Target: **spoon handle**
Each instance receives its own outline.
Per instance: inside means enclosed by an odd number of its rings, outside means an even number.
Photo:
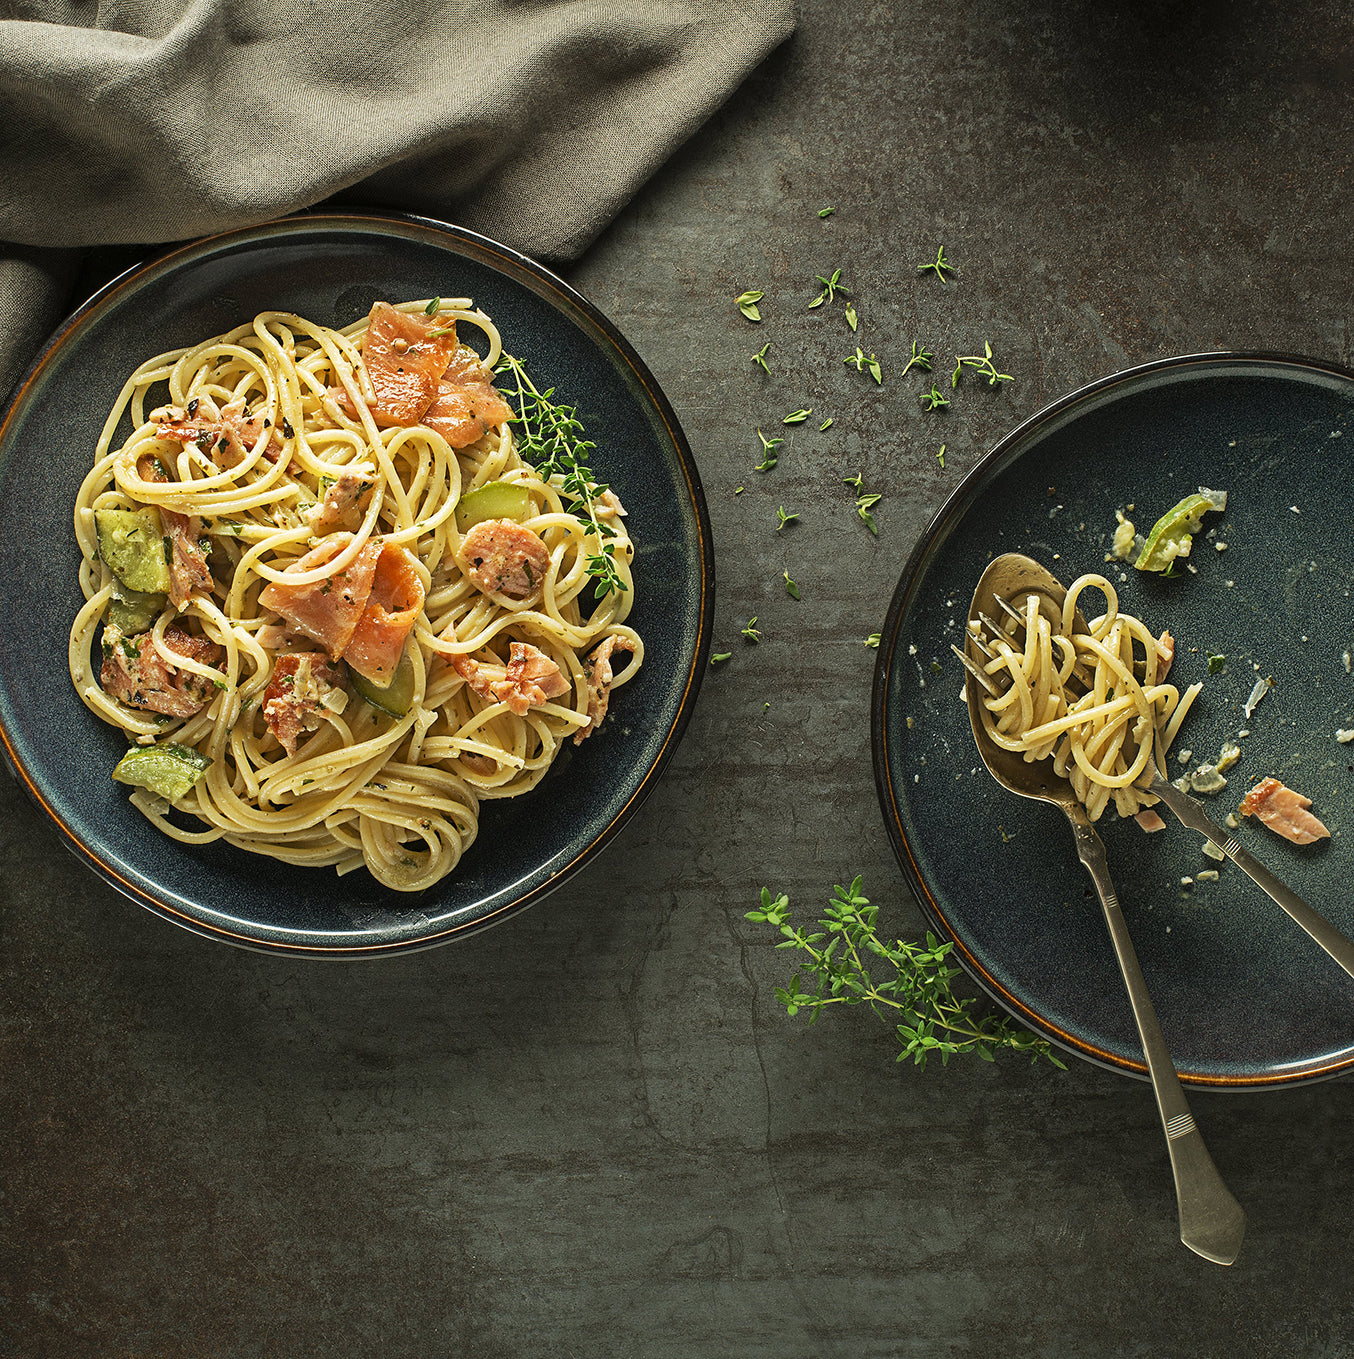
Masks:
[[[1089,871],[1100,900],[1135,1019],[1166,1137],[1175,1183],[1182,1243],[1201,1256],[1219,1264],[1232,1264],[1238,1256],[1245,1230],[1245,1214],[1218,1173],[1191,1113],[1153,1007],[1108,869],[1104,844],[1079,804],[1066,808],[1073,825],[1079,856]]]
[[[1178,789],[1157,773],[1148,789],[1158,796],[1185,826],[1204,835],[1216,845],[1287,913],[1347,974],[1354,976],[1354,943],[1270,872],[1232,836],[1214,823],[1197,800]]]

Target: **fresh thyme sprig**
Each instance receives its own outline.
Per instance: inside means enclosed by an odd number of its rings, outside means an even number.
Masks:
[[[880,362],[873,352],[867,357],[859,346],[858,346],[854,355],[845,356],[844,363],[849,366],[855,366],[858,371],[868,371],[878,385],[882,385],[882,370]]]
[[[975,369],[980,375],[987,378],[989,386],[994,386],[1003,381],[1014,381],[1014,376],[998,372],[993,363],[993,353],[990,343],[984,341],[984,356],[956,356],[956,365],[951,377],[951,387],[956,388],[963,368],[967,367]]]
[[[919,394],[919,399],[924,408],[929,411],[933,411],[939,408],[948,406],[951,402],[933,383],[930,391]]]
[[[782,505],[777,509],[777,520],[776,531],[781,531],[789,524],[798,521],[801,516],[797,513],[787,513]]]
[[[934,356],[933,352],[926,349],[924,345],[915,340],[911,344],[911,355],[899,377],[905,377],[909,370],[915,366],[925,371],[931,371],[931,361]]]
[[[862,880],[858,875],[846,889],[837,884],[814,933],[790,924],[789,897],[762,889],[760,909],[745,913],[748,920],[773,926],[784,937],[775,947],[796,950],[797,971],[787,987],[777,987],[774,994],[791,1017],[806,1009],[813,1023],[827,1006],[866,1004],[880,1018],[894,1025],[900,1048],[896,1061],[912,1060],[920,1068],[936,1055],[945,1066],[952,1056],[972,1053],[991,1062],[999,1049],[1010,1049],[1036,1062],[1042,1057],[1061,1069],[1066,1069],[1047,1041],[1000,1016],[976,1011],[977,1001],[956,996],[951,983],[961,972],[946,961],[954,945],[940,942],[928,931],[925,943],[885,942],[876,931],[877,910],[861,892]],[[876,980],[873,969],[890,969],[884,980]]]
[[[741,629],[741,635],[753,644],[758,644],[761,640],[761,632],[756,626],[757,620],[757,616],[753,615],[746,626]]]
[[[760,472],[768,471],[776,466],[778,459],[774,450],[784,443],[783,438],[777,437],[768,439],[758,427],[757,433],[762,445],[763,453],[763,461],[753,469]]]
[[[842,269],[838,267],[829,278],[815,276],[816,280],[823,285],[823,289],[815,300],[809,304],[809,309],[814,309],[826,303],[834,300],[837,293],[849,295],[852,290],[844,284],[840,282]]]
[[[765,373],[769,375],[771,371],[765,357],[770,347],[771,342],[767,341],[758,352],[751,357],[751,362],[756,365],[760,366]]]
[[[933,271],[942,282],[946,281],[946,273],[958,273],[957,269],[946,259],[944,246],[942,243],[937,252],[936,259],[932,262],[923,263],[916,266],[918,273]]]
[[[516,389],[504,393],[517,404],[517,453],[538,471],[539,475],[572,501],[571,511],[591,529],[600,550],[586,558],[586,573],[594,579],[594,591],[600,596],[629,589],[617,571],[613,542],[615,531],[596,516],[596,501],[609,487],[594,480],[587,460],[596,443],[584,438],[584,429],[577,417],[576,407],[555,403],[553,386],[542,393],[536,387],[519,360],[505,353],[495,372],[512,374]]]
[[[878,537],[878,529],[870,510],[883,497],[878,493],[865,493],[862,488],[863,480],[862,474],[858,474],[852,478],[843,478],[844,483],[852,487],[857,492],[856,507],[858,515],[873,535]]]

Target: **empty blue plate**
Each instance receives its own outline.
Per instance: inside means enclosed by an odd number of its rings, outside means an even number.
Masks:
[[[137,268],[104,289],[62,327],[21,384],[0,430],[0,561],[14,587],[0,595],[0,729],[11,768],[89,866],[136,901],[200,934],[270,951],[321,956],[376,955],[435,944],[502,919],[561,884],[611,838],[653,786],[690,716],[709,646],[714,586],[709,521],[697,470],[677,419],[651,374],[616,329],[582,296],[537,264],[483,237],[435,222],[380,214],[319,213],[209,238]],[[568,752],[535,791],[518,799],[483,804],[478,838],[451,876],[425,894],[386,891],[363,870],[338,878],[331,869],[300,869],[220,844],[191,848],[166,839],[133,809],[109,773],[126,746],[121,734],[89,714],[72,689],[66,663],[68,630],[80,602],[72,505],[105,417],[130,372],[147,357],[230,329],[266,309],[286,309],[335,327],[365,317],[374,300],[469,295],[496,320],[508,349],[524,361],[538,383],[574,403],[596,448],[592,464],[624,499],[635,544],[636,603],[629,620],[646,640],[646,662],[635,679],[617,692],[604,732]]]
[[[1270,774],[1310,797],[1333,837],[1304,849],[1243,818],[1236,834],[1267,866],[1348,934],[1353,934],[1354,745],[1338,743],[1336,730],[1354,728],[1354,681],[1347,656],[1354,643],[1354,514],[1354,374],[1316,361],[1280,356],[1220,354],[1161,361],[1099,381],[1055,403],[1012,432],[967,476],[919,542],[896,589],[881,641],[873,691],[873,757],[881,805],[897,856],[928,917],[981,987],[1030,1027],[1083,1057],[1135,1075],[1145,1075],[1139,1042],[1103,920],[1062,813],[1003,791],[980,763],[962,699],[963,672],[949,645],[960,642],[974,585],[990,557],[1007,550],[1026,551],[1066,583],[1089,571],[1109,576],[1124,608],[1178,641],[1171,682],[1205,684],[1174,748],[1193,752],[1188,768],[1217,757],[1224,741],[1246,730],[1229,786],[1207,804],[1220,823],[1256,779]],[[1148,837],[1134,823],[1107,816],[1099,823],[1118,892],[1173,1059],[1187,1083],[1225,1088],[1284,1084],[1333,1074],[1354,1065],[1354,982],[1234,866],[1204,857],[1201,839],[1164,813],[1169,828]],[[1201,485],[1229,492],[1227,511],[1207,517],[1186,570],[1170,580],[1105,560],[1120,509],[1145,532],[1164,511]],[[1242,710],[1258,676],[1273,676],[1274,686],[1248,719]],[[1094,594],[1081,607],[1098,612]]]

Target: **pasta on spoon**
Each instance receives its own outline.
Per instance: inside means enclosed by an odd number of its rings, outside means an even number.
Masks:
[[[1086,573],[1071,583],[1061,609],[1043,595],[1032,593],[1023,601],[1011,601],[1022,615],[1023,638],[1016,637],[1016,625],[987,639],[996,656],[982,666],[989,676],[1010,678],[1009,687],[999,695],[983,697],[979,716],[992,742],[1032,762],[1051,757],[1055,774],[1067,778],[1092,822],[1098,819],[1112,800],[1121,816],[1134,816],[1158,800],[1138,786],[1152,761],[1155,731],[1161,727],[1163,750],[1168,749],[1203,684],[1196,682],[1182,692],[1164,681],[1174,653],[1169,633],[1154,636],[1138,617],[1119,612],[1117,591],[1105,577]],[[1078,627],[1077,600],[1089,588],[1105,596],[1106,610],[1082,629]]]

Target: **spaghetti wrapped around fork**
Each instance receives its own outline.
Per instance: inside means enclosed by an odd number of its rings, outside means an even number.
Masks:
[[[1202,685],[1196,682],[1182,692],[1164,680],[1172,656],[1168,632],[1156,638],[1138,617],[1119,612],[1117,593],[1105,577],[1086,573],[1070,584],[1060,613],[1039,595],[1031,594],[1019,606],[1023,621],[986,640],[995,656],[982,666],[997,688],[1010,681],[998,697],[984,696],[980,713],[987,735],[997,746],[1020,754],[1029,762],[1052,758],[1055,773],[1067,779],[1093,822],[1099,818],[1112,799],[1120,815],[1130,817],[1159,800],[1138,785],[1150,776],[1155,730],[1161,727],[1163,751],[1168,750]],[[1088,588],[1103,593],[1107,609],[1082,632],[1076,628],[1077,600]]]

